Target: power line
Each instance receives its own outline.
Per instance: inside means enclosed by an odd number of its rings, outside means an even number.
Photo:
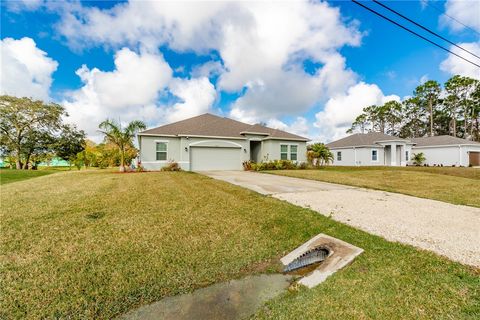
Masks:
[[[430,29],[416,22],[402,14],[395,10],[376,0],[371,0],[374,2],[388,10],[407,20],[412,23],[426,31],[449,43],[462,50],[480,59],[480,56],[477,55],[464,48],[449,40],[435,32],[430,30]]]
[[[441,9],[440,8],[429,1],[426,1],[427,5],[433,8],[440,13],[446,16],[456,22],[463,26],[480,35],[480,32],[479,32],[471,27],[463,23],[454,17],[451,16],[446,13]]]
[[[390,22],[405,30],[438,47],[452,54],[473,65],[479,68],[480,68],[480,65],[473,62],[457,54],[429,39],[404,26],[399,23],[368,7],[355,0],[351,0],[351,1],[360,6]]]

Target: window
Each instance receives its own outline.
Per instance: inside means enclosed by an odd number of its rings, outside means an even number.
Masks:
[[[377,161],[378,159],[378,157],[377,150],[372,150],[372,155],[371,157],[372,161]]]
[[[297,160],[297,146],[295,145],[291,145],[290,148],[290,160],[295,161]]]
[[[167,143],[165,142],[157,142],[156,145],[156,160],[159,161],[167,160]]]
[[[280,148],[281,148],[280,152],[280,156],[281,160],[288,160],[288,145],[281,145]]]
[[[405,151],[405,155],[406,161],[409,161],[409,151]]]
[[[341,161],[342,159],[342,153],[341,152],[337,152],[337,161]]]

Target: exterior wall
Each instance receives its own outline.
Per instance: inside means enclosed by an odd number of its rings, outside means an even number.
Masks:
[[[412,151],[414,154],[422,152],[426,158],[425,164],[432,166],[434,165],[453,166],[469,166],[469,151],[480,152],[480,146],[440,146],[438,147],[413,147]],[[413,163],[410,161],[411,165]]]
[[[331,151],[334,155],[334,160],[333,165],[342,166],[391,166],[391,161],[390,150],[396,150],[393,154],[395,160],[395,165],[405,166],[407,164],[405,151],[409,151],[409,157],[411,158],[411,145],[402,145],[398,144],[393,148],[385,148],[382,146],[375,147],[337,148],[332,148]],[[377,161],[372,161],[372,150],[377,150]],[[342,153],[342,160],[339,162],[337,155],[338,151]]]
[[[271,139],[269,140],[264,140],[262,146],[262,155],[261,159],[265,161],[276,160],[281,159],[280,152],[281,145],[288,145],[288,160],[290,160],[290,145],[297,145],[297,162],[301,163],[307,161],[306,156],[307,149],[306,148],[306,142],[302,141],[297,141],[281,140]]]
[[[331,149],[332,154],[333,152],[334,158],[333,165],[342,166],[354,166],[356,165],[355,160],[355,153],[359,154],[358,153],[360,149],[348,148],[342,149]],[[341,160],[338,160],[338,152],[341,152]]]
[[[358,148],[345,148],[331,149],[331,151],[334,155],[334,160],[333,165],[342,166],[380,166],[385,165],[384,158],[384,152],[383,147],[373,148],[375,147],[360,147]],[[372,161],[372,150],[377,150],[377,161]],[[338,152],[342,152],[342,160],[338,162]]]
[[[159,170],[168,163],[169,160],[178,162],[184,170],[184,164],[182,161],[180,150],[181,138],[175,137],[146,136],[139,136],[140,158],[143,167],[148,170]],[[156,142],[167,142],[167,161],[156,161]]]
[[[240,162],[239,167],[241,167],[241,162],[250,160],[250,139],[258,141],[265,136],[249,136],[244,139],[232,139],[190,137],[191,138],[183,137],[147,136],[139,136],[140,158],[143,167],[148,170],[159,170],[170,161],[178,162],[183,170],[190,171],[191,148],[200,147],[209,147],[240,148]],[[276,140],[261,140],[261,149],[258,155],[259,161],[280,159],[280,144],[297,145],[297,162],[306,162],[306,142],[298,141]],[[167,142],[167,161],[156,161],[156,142]]]

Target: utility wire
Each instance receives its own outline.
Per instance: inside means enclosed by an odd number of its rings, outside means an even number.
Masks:
[[[469,60],[457,54],[429,39],[404,26],[397,22],[372,9],[366,6],[355,0],[351,0],[351,1],[360,6],[390,22],[405,30],[438,47],[446,51],[479,68],[480,68],[480,65]]]
[[[372,1],[390,11],[405,19],[419,27],[428,32],[447,42],[464,51],[480,59],[480,56],[477,55],[449,40],[435,32],[430,30],[430,29],[416,22],[402,14],[395,10],[376,0],[372,0]]]
[[[438,12],[446,16],[456,22],[463,26],[480,35],[480,32],[479,32],[468,25],[463,23],[454,17],[451,16],[446,13],[436,5],[430,2],[431,1],[426,1],[427,5],[433,8]]]

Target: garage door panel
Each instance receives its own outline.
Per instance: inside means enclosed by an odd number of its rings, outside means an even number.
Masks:
[[[224,170],[241,170],[242,166],[241,161],[241,148],[230,148],[208,147],[191,147],[191,154],[190,163],[192,171],[201,171]]]

